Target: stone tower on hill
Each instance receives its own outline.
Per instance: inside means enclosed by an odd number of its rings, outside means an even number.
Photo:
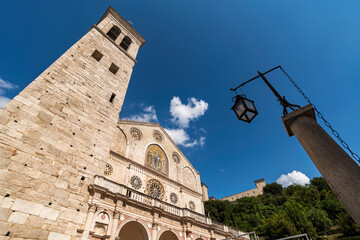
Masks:
[[[202,200],[207,198],[207,189],[201,183],[199,174],[159,124],[119,121],[119,116],[139,48],[145,43],[144,38],[131,27],[111,6],[95,26],[0,111],[0,235],[8,239],[16,238],[69,240],[74,239],[106,239],[113,240],[117,237],[121,239],[200,239],[207,240],[240,234],[241,232],[213,221],[205,216]]]
[[[240,198],[244,197],[248,197],[257,196],[263,194],[263,189],[265,186],[265,179],[258,179],[260,180],[255,180],[254,182],[256,186],[256,188],[255,189],[247,190],[248,191],[238,193],[224,198],[218,199],[221,200],[227,200],[231,202],[233,202]]]

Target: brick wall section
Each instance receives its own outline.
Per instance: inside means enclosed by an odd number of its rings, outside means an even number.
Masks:
[[[88,185],[92,183],[94,175],[103,173],[120,112],[135,61],[105,36],[100,27],[94,27],[0,111],[0,236],[13,238],[52,239],[76,239],[77,231],[84,223],[87,212]],[[99,63],[91,56],[95,49],[104,54]],[[108,70],[112,62],[120,68],[115,75]],[[135,57],[139,46],[131,48],[131,54]],[[108,101],[112,93],[117,94],[112,104]],[[111,17],[113,24],[119,25],[115,17]],[[107,17],[107,26],[109,25],[109,17]],[[135,42],[145,41],[141,39]]]

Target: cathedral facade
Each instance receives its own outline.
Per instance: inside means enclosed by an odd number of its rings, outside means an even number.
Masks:
[[[1,162],[0,183],[0,233],[1,239],[37,239],[68,240],[72,239],[147,240],[167,239],[198,240],[222,239],[243,233],[216,222],[205,216],[203,201],[208,199],[206,185],[201,183],[200,175],[159,124],[145,123],[118,120],[139,48],[145,43],[144,38],[125,20],[116,11],[110,7],[96,25],[22,91],[0,111],[0,158]]]

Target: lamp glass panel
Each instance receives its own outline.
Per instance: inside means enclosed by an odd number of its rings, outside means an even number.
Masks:
[[[249,121],[246,119],[245,113],[241,118],[241,120],[245,121]]]
[[[251,120],[255,115],[255,113],[251,112],[247,112],[246,115],[247,115],[249,120]]]
[[[234,109],[238,117],[242,115],[245,110],[245,108],[242,101],[238,101],[238,103],[236,104]]]
[[[248,108],[255,111],[255,107],[253,102],[246,99],[244,99],[244,101],[247,107]]]

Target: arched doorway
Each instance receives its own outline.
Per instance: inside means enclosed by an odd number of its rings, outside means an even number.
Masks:
[[[119,234],[119,238],[122,240],[149,240],[148,235],[145,228],[138,222],[133,221],[126,223],[121,229]]]
[[[162,233],[159,239],[160,240],[178,240],[178,238],[173,232],[169,231],[166,231]]]

